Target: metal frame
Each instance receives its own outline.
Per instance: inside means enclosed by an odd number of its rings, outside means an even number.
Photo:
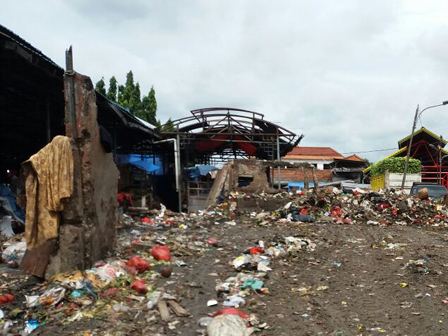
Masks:
[[[262,159],[274,160],[285,155],[300,142],[304,135],[299,136],[283,127],[265,120],[262,113],[241,109],[226,107],[212,107],[192,110],[190,116],[172,121],[175,131],[162,133],[167,138],[180,136],[182,147],[188,153],[188,157],[195,163],[205,163],[213,161],[224,162],[234,158],[246,158],[249,156],[234,145],[240,143],[249,143],[257,147],[260,151],[255,157]],[[201,153],[195,150],[195,144],[200,141],[224,142],[229,145]],[[216,136],[226,136],[225,140]]]

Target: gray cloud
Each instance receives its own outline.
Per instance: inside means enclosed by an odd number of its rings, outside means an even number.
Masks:
[[[405,0],[397,1],[382,0],[370,1],[347,0],[341,3],[330,0],[238,1],[165,1],[83,0],[67,1],[47,0],[37,1],[6,0],[0,15],[0,21],[62,65],[65,47],[74,44],[76,70],[91,76],[93,80],[114,75],[123,82],[128,70],[132,69],[145,94],[154,84],[157,94],[160,118],[164,120],[188,115],[190,109],[213,106],[229,106],[255,110],[265,114],[266,118],[305,135],[302,145],[331,146],[341,152],[369,150],[396,147],[398,140],[409,133],[416,104],[427,106],[448,99],[446,90],[448,70],[446,60],[448,49],[443,42],[448,34],[448,23],[442,15],[448,8],[444,1]],[[423,124],[438,134],[448,135],[445,125],[448,121],[447,107],[424,112]],[[371,159],[379,159],[391,152],[364,154]]]

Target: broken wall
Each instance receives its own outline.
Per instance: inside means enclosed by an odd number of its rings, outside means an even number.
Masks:
[[[231,190],[240,191],[250,193],[258,193],[272,191],[268,177],[268,173],[267,173],[269,165],[266,162],[254,159],[245,160],[241,159],[231,161],[231,167],[229,171],[230,185]],[[238,180],[239,176],[248,176],[248,175],[253,177],[252,182],[248,186],[242,187],[238,187]]]
[[[47,278],[57,273],[69,271],[76,269],[84,269],[92,266],[94,262],[106,257],[107,253],[114,247],[116,228],[117,191],[119,172],[114,162],[112,154],[105,151],[100,142],[99,126],[97,122],[97,112],[96,95],[90,77],[74,73],[64,75],[65,96],[66,106],[65,112],[66,128],[66,135],[73,138],[74,154],[74,194],[68,201],[63,212],[60,228],[58,249],[53,255],[46,273]]]
[[[228,195],[229,192],[235,191],[239,191],[247,193],[260,193],[264,192],[273,193],[278,192],[271,187],[268,174],[269,168],[270,166],[268,162],[254,159],[235,159],[225,164],[218,172],[206,202],[206,207],[216,204],[218,197],[222,195]],[[252,183],[244,187],[239,187],[239,176],[249,176],[253,177]]]

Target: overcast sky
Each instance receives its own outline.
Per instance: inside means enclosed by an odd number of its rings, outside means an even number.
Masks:
[[[177,1],[123,0],[1,0],[0,23],[13,31],[42,51],[60,65],[64,65],[64,50],[73,44],[75,69],[91,77],[94,82],[104,76],[107,81],[114,74],[122,84],[131,68],[145,95],[154,84],[158,104],[158,117],[163,121],[188,116],[191,109],[216,106],[236,107],[262,112],[266,118],[305,136],[301,144],[305,146],[330,146],[342,153],[395,148],[399,139],[410,133],[413,115],[418,103],[422,108],[448,100],[448,0],[346,0],[342,1],[326,0],[249,0],[181,0]],[[421,124],[448,139],[448,105],[424,112]],[[358,154],[373,160],[380,159],[393,151]]]

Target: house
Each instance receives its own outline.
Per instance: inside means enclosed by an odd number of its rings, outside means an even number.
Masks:
[[[444,148],[448,142],[441,136],[437,135],[424,127],[422,127],[413,133],[413,139],[410,153],[410,157],[421,161],[421,174],[422,182],[430,182],[442,184],[448,186],[448,151],[444,149]],[[385,158],[385,159],[393,157],[406,157],[408,151],[408,147],[412,134],[398,141],[398,150]],[[362,171],[368,179],[370,172],[371,166]]]
[[[282,161],[293,163],[307,162],[312,164],[318,169],[331,169],[331,164],[337,159],[343,159],[344,157],[339,153],[330,147],[294,147],[293,150],[286,154],[282,159]]]
[[[355,154],[344,157],[337,151],[330,147],[296,147],[283,157],[282,161],[288,163],[310,163],[316,167],[316,180],[320,183],[325,183],[337,181],[352,181],[356,183],[360,183],[362,179],[362,172],[366,165],[365,161]],[[311,182],[312,176],[299,169],[288,167],[286,166],[281,169],[280,178],[282,185],[288,185],[292,183],[302,189],[306,182]],[[274,171],[274,178],[277,178],[277,172]]]

